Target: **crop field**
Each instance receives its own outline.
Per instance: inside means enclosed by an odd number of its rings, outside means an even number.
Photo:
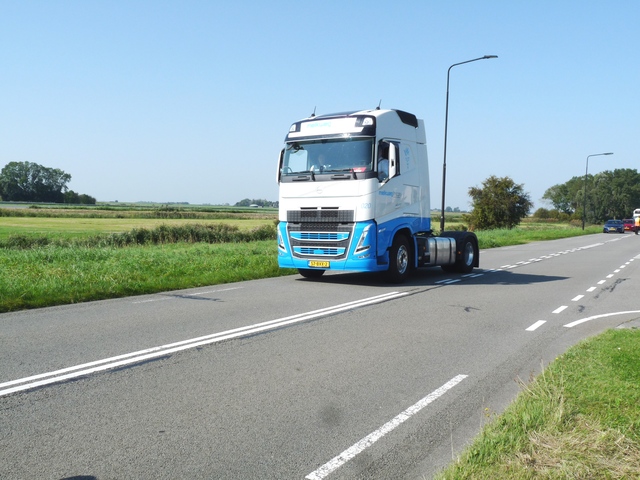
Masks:
[[[0,217],[0,243],[7,240],[11,235],[40,236],[46,236],[52,238],[90,237],[99,234],[119,233],[131,230],[135,228],[143,228],[152,229],[164,225],[176,226],[181,225],[206,224],[222,224],[231,225],[243,230],[250,230],[273,223],[275,216],[271,219],[258,219],[254,218],[238,219],[233,218],[225,219],[164,219],[142,218],[101,218],[79,217]]]

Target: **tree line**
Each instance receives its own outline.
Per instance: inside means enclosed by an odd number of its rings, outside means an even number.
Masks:
[[[565,183],[555,185],[546,190],[542,198],[550,202],[557,213],[575,219],[581,219],[583,214],[587,223],[601,223],[609,219],[619,219],[630,218],[634,209],[640,208],[640,173],[634,169],[616,169],[612,171],[604,171],[595,175],[587,175],[585,182],[585,177],[573,177]],[[548,212],[552,215],[556,212]]]
[[[97,199],[85,194],[80,194],[68,189],[67,185],[71,179],[71,175],[60,169],[47,167],[31,162],[10,162],[4,166],[0,172],[0,200],[20,202],[36,202],[82,204],[95,204]]]

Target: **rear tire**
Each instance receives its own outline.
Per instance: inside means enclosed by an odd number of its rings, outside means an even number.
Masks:
[[[473,241],[468,237],[463,239],[463,245],[461,249],[461,253],[459,257],[456,261],[456,270],[461,273],[470,273],[473,269],[475,264],[477,253],[477,247]]]
[[[392,245],[389,251],[389,268],[386,274],[386,279],[392,283],[403,283],[408,277],[411,271],[412,259],[411,250],[407,239],[404,235],[400,234],[395,237]]]
[[[299,274],[304,277],[307,278],[320,278],[325,272],[325,270],[317,269],[298,269]]]

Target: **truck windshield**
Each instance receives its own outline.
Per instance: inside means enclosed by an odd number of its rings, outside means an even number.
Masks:
[[[292,175],[313,172],[314,174],[344,172],[367,172],[372,170],[374,145],[372,138],[351,138],[349,139],[323,140],[305,141],[289,143],[286,147],[283,162],[282,175]]]

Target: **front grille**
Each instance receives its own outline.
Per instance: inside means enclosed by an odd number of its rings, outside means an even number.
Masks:
[[[350,210],[326,209],[306,209],[287,212],[287,227],[289,239],[295,257],[302,258],[319,257],[337,259],[344,258],[348,253],[354,226],[354,212]]]
[[[302,247],[294,247],[294,254],[297,254],[297,256],[327,256],[336,257],[343,256],[345,252],[345,248],[334,248]]]
[[[295,210],[287,211],[287,222],[292,223],[352,223],[354,220],[354,210],[324,209],[313,209]]]
[[[349,232],[304,232],[306,231],[296,232],[290,229],[290,237],[293,239],[305,241],[321,241],[325,242],[332,241],[339,241],[347,239],[349,236]]]

